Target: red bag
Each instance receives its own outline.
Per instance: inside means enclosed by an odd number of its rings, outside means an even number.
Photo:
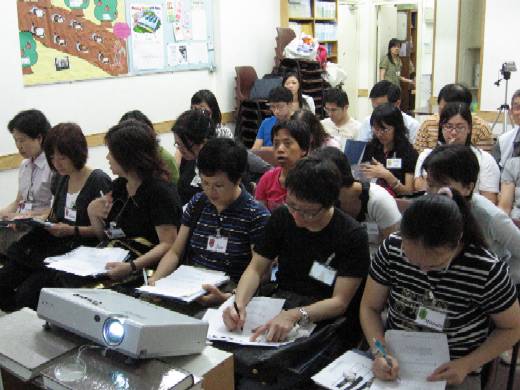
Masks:
[[[325,69],[327,62],[327,51],[326,47],[322,44],[319,44],[317,52],[316,61],[318,61],[323,69]]]

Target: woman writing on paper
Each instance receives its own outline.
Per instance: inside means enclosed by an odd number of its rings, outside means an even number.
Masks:
[[[78,125],[71,123],[61,123],[48,132],[44,145],[45,155],[50,168],[59,175],[53,189],[54,198],[48,221],[53,224],[36,228],[9,247],[7,253],[9,261],[0,271],[0,309],[7,311],[16,310],[25,306],[36,308],[40,289],[46,286],[53,286],[53,273],[45,269],[43,261],[46,257],[61,255],[80,245],[95,245],[97,241],[87,213],[88,204],[98,196],[100,191],[107,191],[110,187],[110,178],[102,171],[97,169],[93,170],[86,165],[88,150],[86,139]]]
[[[199,152],[197,162],[203,192],[194,195],[187,207],[182,218],[182,224],[176,241],[160,262],[156,272],[149,280],[150,284],[172,273],[178,266],[182,259],[197,266],[226,272],[235,283],[237,283],[248,264],[252,254],[251,247],[260,240],[269,215],[268,210],[239,185],[247,164],[247,153],[245,148],[236,144],[232,139],[218,138],[209,140]],[[200,298],[199,303],[206,305],[221,303],[232,294],[220,291],[217,287],[206,285],[207,295]]]
[[[450,389],[480,389],[480,367],[512,346],[520,337],[520,311],[515,287],[509,276],[507,264],[499,260],[488,250],[480,229],[463,197],[454,189],[443,187],[435,194],[427,195],[413,202],[403,215],[400,232],[391,235],[383,243],[373,258],[361,305],[360,316],[365,337],[373,348],[377,340],[384,345],[384,329],[391,329],[432,332],[444,332],[447,336],[451,360],[435,369],[427,379],[431,381],[447,381]],[[399,362],[389,354],[385,360],[376,354],[373,366],[374,375],[383,380],[395,380],[399,373]],[[381,313],[388,304],[388,317],[385,325],[381,322]],[[489,334],[490,320],[494,325],[494,330]]]
[[[109,151],[107,156],[112,172],[119,177],[113,183],[111,192],[92,202],[88,208],[88,214],[99,239],[107,239],[131,251],[132,260],[124,263],[107,263],[107,275],[114,280],[121,280],[147,267],[154,266],[167,251],[176,239],[181,210],[180,202],[175,185],[169,179],[168,173],[161,161],[156,140],[146,125],[134,120],[127,120],[111,128],[106,135],[105,140]]]

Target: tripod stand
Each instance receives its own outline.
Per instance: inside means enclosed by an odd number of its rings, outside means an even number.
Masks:
[[[504,133],[508,130],[507,128],[509,123],[512,123],[510,115],[510,107],[508,103],[508,84],[511,74],[511,72],[506,71],[502,71],[503,79],[497,80],[494,84],[499,87],[501,81],[505,79],[505,92],[504,103],[498,109],[497,116],[491,128],[491,133],[494,134],[493,130],[500,119],[501,114],[503,115],[502,122],[503,127],[502,128],[502,133]]]

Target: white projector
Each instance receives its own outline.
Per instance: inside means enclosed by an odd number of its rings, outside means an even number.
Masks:
[[[118,351],[133,358],[147,358],[184,355],[196,353],[200,353],[205,346],[208,326],[206,322],[109,290],[99,289],[77,289],[45,288],[41,290],[37,311],[38,316],[49,323],[72,332]]]

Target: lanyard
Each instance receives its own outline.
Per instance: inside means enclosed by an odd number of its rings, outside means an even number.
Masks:
[[[26,200],[30,201],[33,200],[34,200],[34,194],[32,193],[32,189],[34,182],[34,176],[36,169],[36,165],[33,160],[30,161],[31,169],[30,184],[27,193]]]

